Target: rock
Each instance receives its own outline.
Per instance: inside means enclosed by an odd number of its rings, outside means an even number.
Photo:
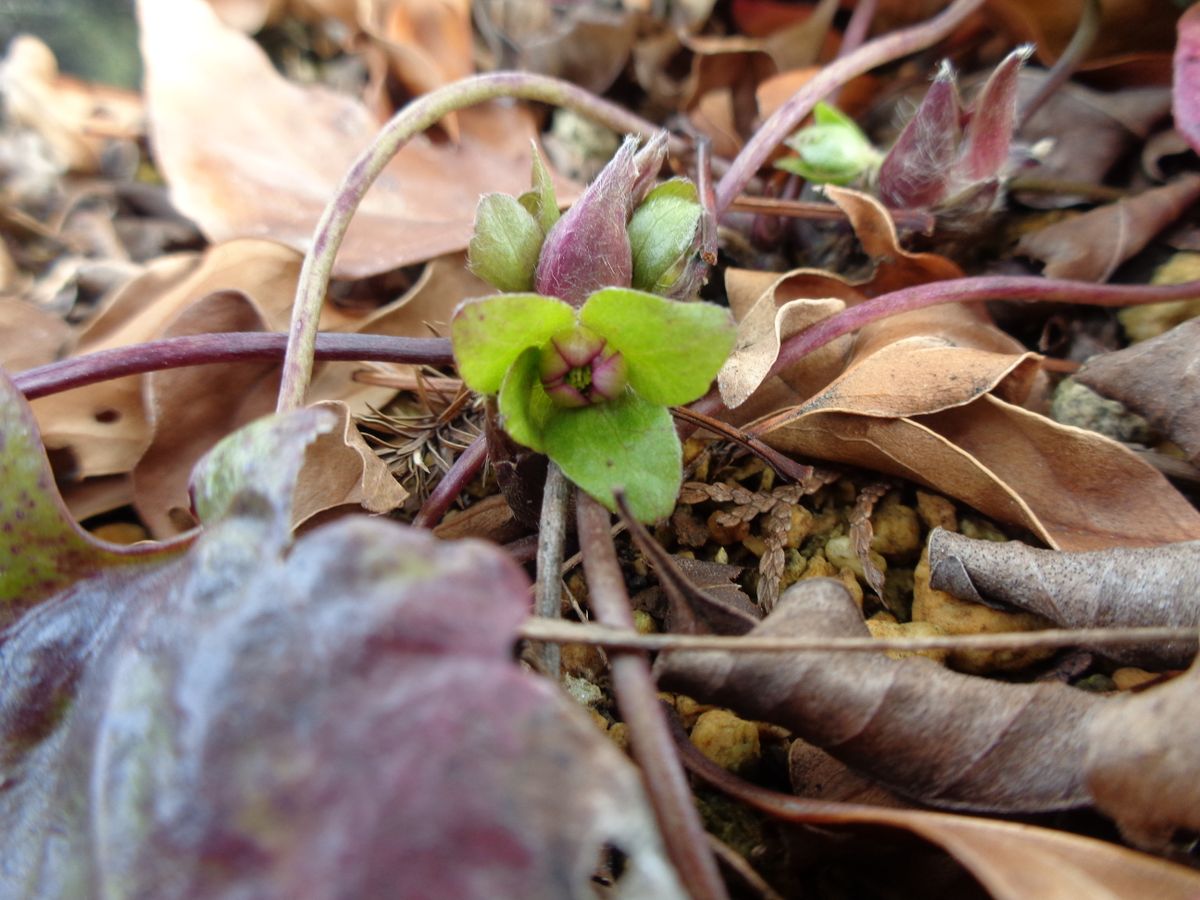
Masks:
[[[742,771],[756,763],[761,755],[758,727],[755,723],[744,720],[725,709],[714,709],[701,714],[691,731],[691,741],[707,758],[726,769],[735,772]]]

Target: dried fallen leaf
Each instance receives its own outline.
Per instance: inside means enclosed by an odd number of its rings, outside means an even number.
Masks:
[[[360,0],[358,8],[360,21],[366,32],[378,41],[385,51],[393,71],[402,84],[414,97],[474,73],[470,5],[469,0]]]
[[[215,242],[246,236],[269,237],[301,250],[308,248],[316,221],[357,154],[372,140],[379,126],[356,100],[317,86],[303,87],[287,82],[275,71],[266,55],[247,37],[221,23],[203,0],[140,0],[139,7],[152,145],[175,204]],[[351,225],[335,266],[336,275],[363,277],[466,248],[479,195],[490,190],[517,195],[527,188],[530,141],[536,134],[531,115],[517,106],[487,106],[459,112],[460,139],[455,144],[439,143],[426,134],[410,140],[367,195]],[[563,184],[559,199],[570,199],[569,185]]]
[[[1174,24],[1179,12],[1169,0],[1105,0],[1100,6],[1101,14],[1098,34],[1086,58],[1093,63],[1132,52],[1169,51],[1174,44]],[[1086,0],[1059,0],[1053,4],[1034,0],[989,0],[988,9],[1010,31],[1020,40],[1035,44],[1040,58],[1046,62],[1053,62],[1068,44],[1076,29]]]
[[[1006,604],[1039,614],[1066,628],[1162,626],[1200,628],[1200,541],[1145,548],[1121,548],[1075,553],[1036,549],[1014,541],[1003,543],[977,540],[935,528],[929,540],[931,586],[962,599],[991,604]],[[1143,647],[1105,648],[1102,652],[1129,664],[1180,668],[1189,664],[1196,654],[1196,640]]]
[[[1075,376],[1076,380],[1105,396],[1119,401],[1143,417],[1158,431],[1180,446],[1194,463],[1200,459],[1200,353],[1200,319],[1190,319],[1163,334],[1122,350],[1091,357]]]
[[[1197,761],[1195,735],[1200,733],[1196,688],[1200,666],[1160,689],[1110,699],[1053,683],[1011,684],[949,672],[926,659],[811,651],[788,654],[721,651],[674,652],[661,655],[656,667],[661,686],[703,701],[728,706],[741,716],[780,724],[897,792],[940,807],[1014,812],[1073,808],[1094,803],[1134,835],[1160,843],[1177,828],[1195,830],[1200,821],[1200,784],[1195,777]],[[807,637],[864,636],[869,633],[845,586],[831,579],[809,579],[787,590],[777,608],[749,635]],[[1152,728],[1138,751],[1126,747],[1130,729]],[[1166,732],[1182,725],[1184,732],[1167,743]],[[1128,806],[1133,795],[1147,798]],[[1156,800],[1174,794],[1169,803]]]
[[[17,372],[53,361],[67,342],[70,329],[61,316],[51,314],[24,300],[0,298],[0,366],[11,372]]]
[[[1156,234],[1177,220],[1182,213],[1200,197],[1200,175],[1186,173],[1167,185],[1146,191],[1132,198],[1104,206],[1024,235],[1018,243],[1017,252],[1045,262],[1044,273],[1049,278],[1065,278],[1102,282],[1107,281],[1118,267],[1145,247]]]

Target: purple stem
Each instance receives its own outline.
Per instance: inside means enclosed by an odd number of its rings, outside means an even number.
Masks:
[[[620,712],[628,725],[633,754],[640,766],[667,850],[690,897],[700,900],[715,900],[728,897],[676,751],[645,654],[614,651],[610,655],[611,680]],[[612,540],[609,512],[583,491],[577,491],[577,523],[591,611],[601,624],[616,628],[633,629],[633,618],[623,577]]]
[[[479,472],[487,459],[487,443],[484,435],[480,434],[457,458],[427,498],[413,521],[415,527],[432,528],[438,523],[454,501]]]
[[[930,283],[902,289],[865,301],[818,322],[783,342],[775,362],[764,381],[801,361],[804,357],[843,335],[890,316],[931,306],[954,302],[974,302],[995,300],[1057,302],[1101,306],[1129,306],[1200,297],[1200,280],[1172,285],[1114,285],[1030,276],[979,276]],[[726,409],[715,389],[687,408],[704,416],[717,417]],[[695,428],[681,429],[681,437],[687,437]]]
[[[804,85],[763,124],[735,158],[717,186],[717,213],[726,211],[779,144],[795,130],[818,102],[850,80],[874,68],[923,49],[944,38],[969,16],[983,5],[984,0],[956,0],[940,14],[927,22],[882,36],[863,45],[853,52],[830,63]]]
[[[12,380],[29,400],[70,389],[120,377],[194,365],[255,360],[282,360],[288,335],[277,333],[242,332],[192,335],[163,339],[100,351],[50,363],[13,375]],[[365,334],[321,333],[316,340],[316,358],[324,360],[372,361],[443,366],[453,364],[449,340],[439,338],[415,338]]]

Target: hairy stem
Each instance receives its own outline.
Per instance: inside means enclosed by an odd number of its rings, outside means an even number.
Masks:
[[[628,725],[633,753],[642,770],[668,852],[689,895],[697,900],[724,899],[727,895],[692,798],[690,788],[674,748],[667,720],[660,704],[647,659],[640,653],[613,653],[610,659],[613,688],[622,716]],[[599,503],[581,491],[576,491],[578,528],[591,611],[603,625],[632,631],[633,620],[623,578],[609,530],[610,515]]]
[[[191,335],[163,339],[81,355],[30,369],[12,376],[13,383],[30,400],[62,391],[125,376],[189,366],[227,362],[283,359],[288,336],[276,333],[240,332]],[[316,340],[315,357],[324,360],[370,361],[442,366],[454,363],[449,341],[441,338],[424,339],[364,334],[322,333]]]
[[[984,0],[956,0],[937,16],[924,23],[879,37],[824,67],[775,112],[758,130],[746,144],[721,179],[716,189],[717,211],[723,214],[778,145],[794,131],[820,100],[850,80],[863,74],[878,66],[923,49],[944,38],[969,16],[983,5]]]
[[[562,591],[561,587],[562,579],[561,571],[566,537],[570,483],[558,465],[551,459],[548,464],[544,489],[537,551],[535,613],[539,617],[555,620],[560,616]],[[535,648],[544,673],[556,681],[560,676],[560,648],[555,642],[545,642]]]
[[[384,168],[407,141],[452,112],[501,97],[542,102],[572,110],[620,132],[652,134],[662,129],[566,81],[530,73],[499,72],[463,79],[433,91],[409,103],[385,124],[373,143],[355,160],[319,219],[299,276],[277,408],[280,413],[301,406],[310,380],[318,322],[338,250],[360,202]]]

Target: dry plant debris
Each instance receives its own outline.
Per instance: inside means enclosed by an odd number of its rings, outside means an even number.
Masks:
[[[523,897],[921,896],[985,891],[1000,899],[1200,896],[1197,605],[1200,251],[1200,15],[1168,0],[870,0],[512,3],[489,0],[136,0],[142,91],[90,83],[72,75],[53,34],[14,36],[0,68],[0,897],[58,898],[119,892],[166,897],[398,896]],[[606,230],[536,290],[565,295],[609,244],[662,264],[646,285],[730,309],[737,339],[709,394],[677,415],[685,477],[670,514],[647,526],[634,519],[618,474],[602,472],[623,524],[582,494],[543,502],[546,458],[511,440],[513,384],[489,404],[465,387],[449,341],[457,308],[492,291],[467,265],[481,195],[502,196],[528,247],[494,247],[504,261],[565,241],[557,217],[583,194]],[[671,640],[725,637],[733,649],[664,649],[652,669],[637,646],[563,630],[560,684],[543,654],[520,646],[540,537],[579,514],[565,561],[538,557],[538,598],[578,623]],[[852,122],[859,156],[812,169],[786,159],[820,99],[819,124]],[[631,289],[618,334],[678,381],[700,357],[661,327],[638,333]],[[1142,416],[1139,427],[1104,434],[1048,417],[1077,382],[1110,399],[1107,419]],[[625,198],[584,189],[628,134],[641,163]],[[452,99],[397,147],[368,191],[363,160],[432,98]],[[281,372],[283,338],[320,329],[316,366],[296,383],[295,341]],[[825,650],[745,650],[761,637],[827,640]],[[586,291],[632,287],[619,264]],[[670,241],[664,223],[684,210],[687,241]],[[631,227],[628,214],[653,196],[657,210]],[[928,842],[918,854],[886,830]]]

